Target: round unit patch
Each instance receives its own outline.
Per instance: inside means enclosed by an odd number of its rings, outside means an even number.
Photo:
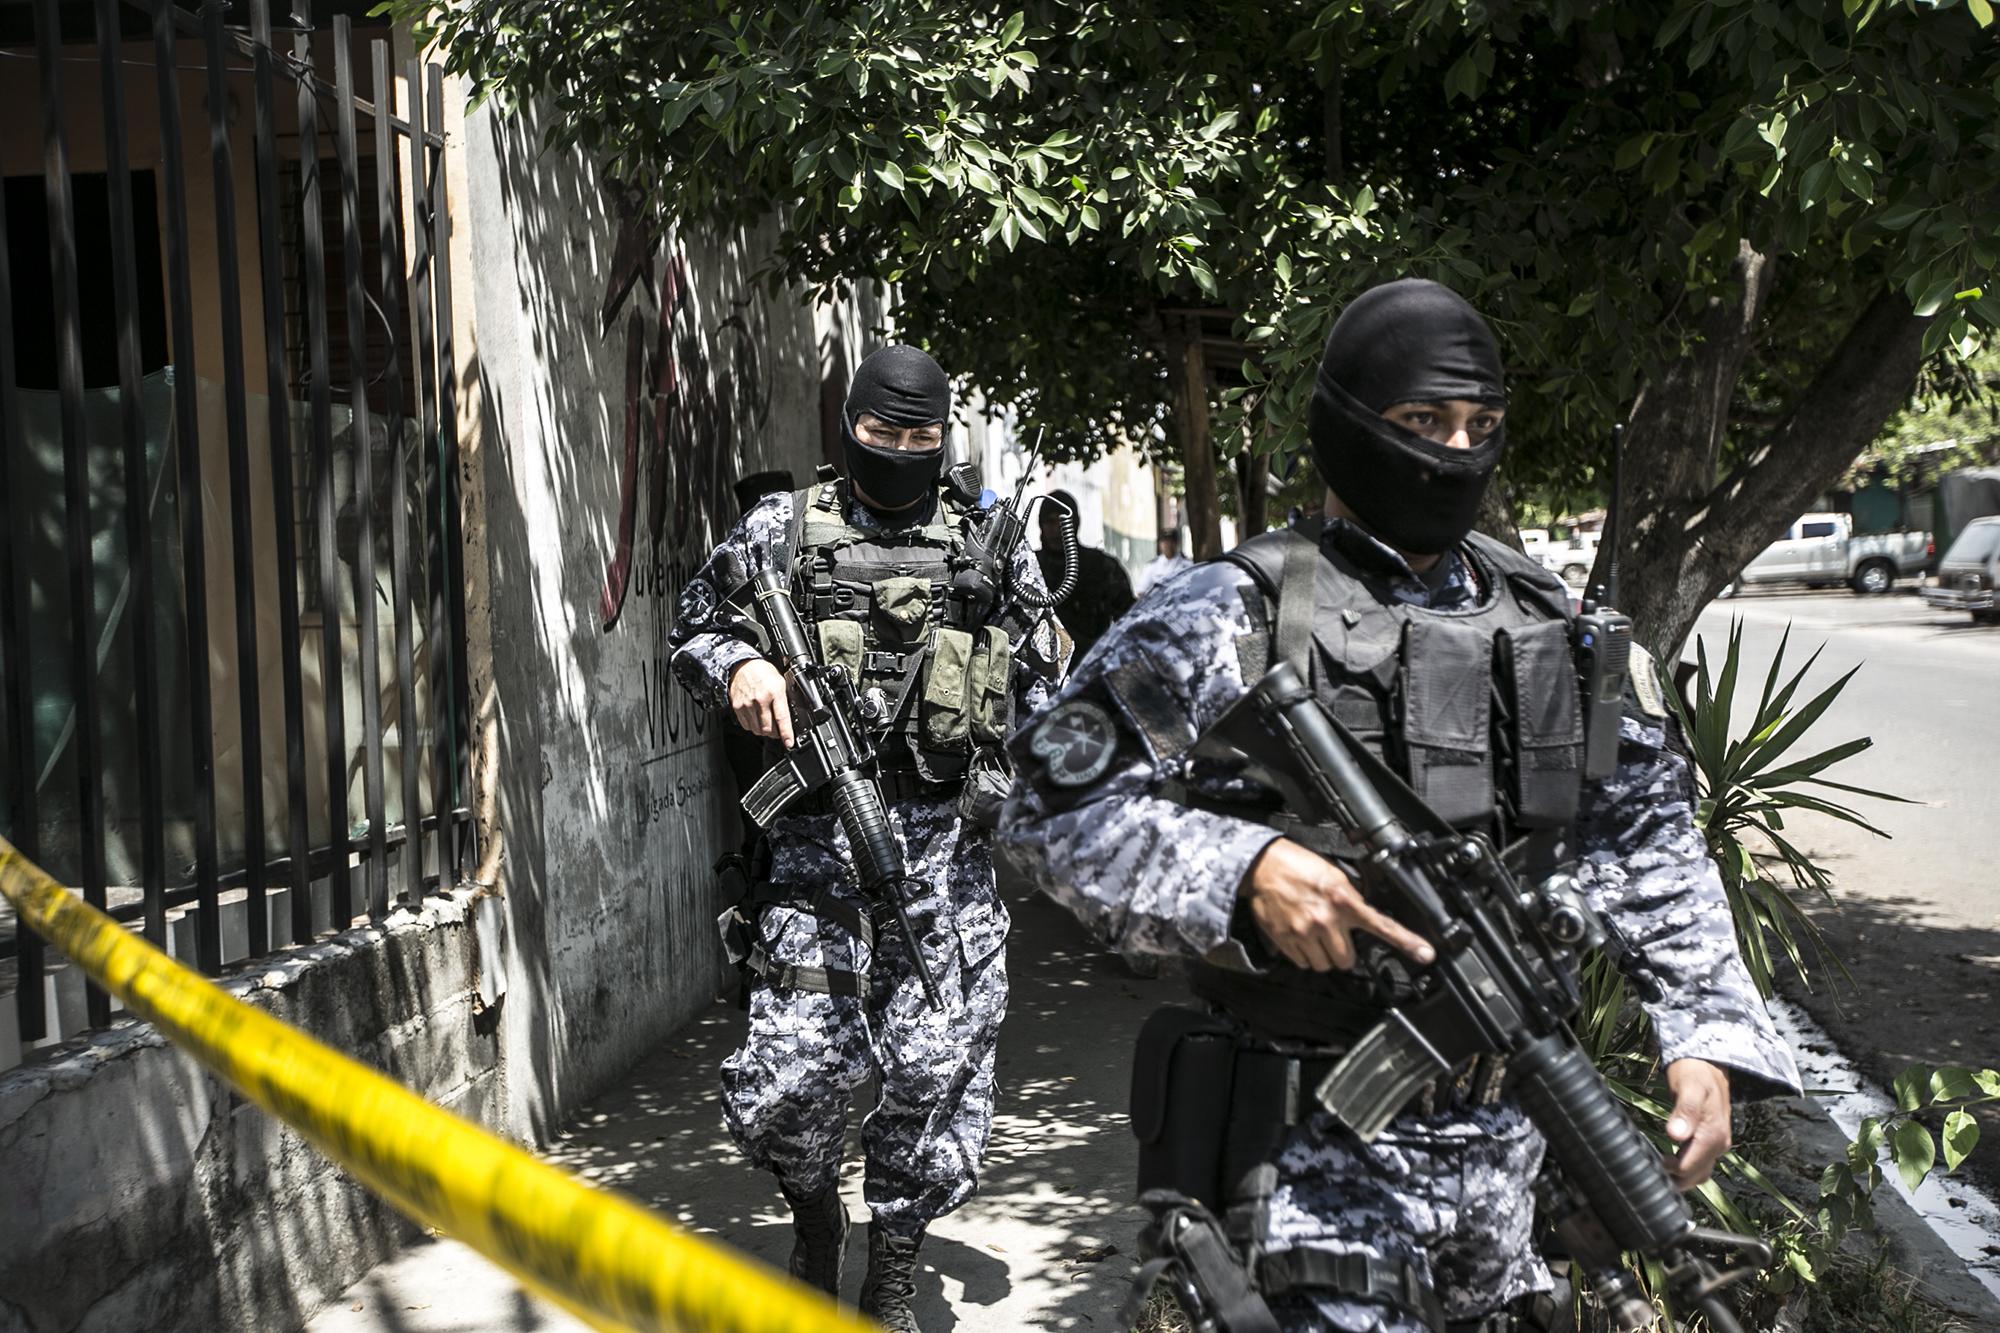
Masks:
[[[692,624],[700,624],[706,622],[717,605],[716,593],[706,579],[697,577],[689,582],[684,589],[677,608],[679,618]]]
[[[1107,710],[1092,701],[1078,699],[1067,702],[1054,710],[1037,726],[1029,741],[1029,752],[1041,760],[1050,783],[1059,787],[1081,787],[1094,781],[1107,770],[1117,747],[1116,725]]]

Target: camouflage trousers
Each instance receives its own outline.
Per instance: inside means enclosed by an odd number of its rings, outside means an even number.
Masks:
[[[1470,1319],[1497,1310],[1519,1296],[1551,1289],[1554,1281],[1535,1251],[1533,1185],[1543,1154],[1543,1139],[1511,1100],[1490,1106],[1427,1117],[1409,1113],[1399,1116],[1373,1143],[1363,1144],[1321,1113],[1288,1134],[1277,1160],[1278,1185],[1271,1202],[1266,1238],[1269,1249],[1313,1248],[1411,1263],[1428,1278],[1449,1319]],[[1284,1330],[1348,1333],[1427,1333],[1420,1319],[1383,1304],[1340,1298],[1329,1293],[1292,1292],[1270,1302]]]
[[[758,926],[767,950],[783,964],[871,972],[870,992],[862,999],[760,984],[752,991],[748,1037],[721,1067],[723,1109],[729,1131],[752,1164],[771,1171],[794,1193],[812,1193],[837,1179],[844,1151],[851,1091],[874,1078],[878,1097],[862,1123],[866,1204],[883,1227],[907,1235],[962,1204],[975,1190],[993,1116],[995,1047],[1008,996],[1004,944],[1009,920],[996,895],[990,848],[984,835],[963,827],[946,806],[910,802],[892,808],[908,871],[919,887],[909,911],[943,1007],[933,1010],[894,922],[883,920],[872,952],[834,922],[823,922],[801,906],[766,907]],[[772,884],[796,888],[849,883],[844,837],[832,817],[781,820],[772,835]]]

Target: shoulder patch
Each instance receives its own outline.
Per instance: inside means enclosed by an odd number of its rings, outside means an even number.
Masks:
[[[1028,740],[1028,752],[1042,764],[1048,782],[1053,786],[1067,788],[1082,787],[1098,779],[1109,767],[1118,744],[1117,726],[1107,709],[1087,699],[1073,699],[1056,707],[1036,727]]]
[[[1638,644],[1632,644],[1629,662],[1629,675],[1634,695],[1642,712],[1647,716],[1656,720],[1665,720],[1669,711],[1657,665],[1651,654]]]

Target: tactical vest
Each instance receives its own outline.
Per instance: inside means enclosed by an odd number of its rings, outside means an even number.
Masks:
[[[801,612],[812,624],[822,663],[846,667],[860,692],[879,689],[887,721],[875,729],[885,771],[913,770],[927,782],[950,782],[962,776],[973,750],[1003,742],[1011,721],[1011,642],[1001,626],[967,624],[962,600],[949,595],[955,575],[968,566],[967,531],[979,522],[980,512],[948,487],[940,487],[926,521],[898,528],[862,529],[848,522],[849,488],[837,479],[795,493],[790,550]]]
[[[1511,854],[1518,874],[1536,879],[1554,869],[1580,796],[1584,737],[1579,690],[1570,645],[1570,605],[1564,585],[1526,556],[1475,532],[1461,549],[1480,583],[1480,601],[1464,610],[1436,611],[1397,602],[1382,577],[1307,536],[1283,530],[1254,537],[1223,557],[1250,573],[1260,593],[1250,593],[1253,619],[1264,625],[1236,643],[1245,681],[1256,681],[1274,660],[1292,660],[1323,705],[1454,828],[1485,833]],[[1267,1038],[1343,1044],[1369,1024],[1385,998],[1382,982],[1344,973],[1313,973],[1277,957],[1261,976],[1198,962],[1190,973],[1196,993],[1219,1004]],[[1303,823],[1284,810],[1201,804],[1270,825],[1332,860],[1353,862],[1357,851],[1336,829]],[[1237,934],[1255,938],[1246,922]]]

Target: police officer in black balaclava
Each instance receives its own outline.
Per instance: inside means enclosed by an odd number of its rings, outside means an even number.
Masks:
[[[1482,497],[1499,462],[1504,440],[1505,398],[1499,350],[1485,321],[1461,296],[1434,281],[1406,279],[1374,287],[1351,302],[1336,321],[1322,358],[1308,421],[1312,453],[1338,504],[1329,514],[1357,522],[1371,534],[1427,568],[1473,529]]]
[[[1410,1098],[1367,1143],[1342,1126],[1367,1108],[1316,1106],[1317,1074],[1390,1027],[1382,979],[1397,955],[1422,968],[1436,951],[1365,892],[1355,844],[1202,743],[1275,662],[1292,664],[1320,704],[1449,825],[1510,849],[1527,884],[1570,862],[1604,923],[1634,945],[1632,961],[1663,983],[1645,1003],[1675,1106],[1666,1121],[1673,1179],[1684,1190],[1701,1185],[1728,1144],[1732,1084],[1755,1096],[1797,1088],[1796,1071],[1742,965],[1722,884],[1694,825],[1685,763],[1666,745],[1666,712],[1651,659],[1635,644],[1614,772],[1594,781],[1584,771],[1580,698],[1567,590],[1534,560],[1473,526],[1502,450],[1504,388],[1495,338],[1463,298],[1433,282],[1403,279],[1361,293],[1340,313],[1327,342],[1309,420],[1311,450],[1327,488],[1324,521],[1260,535],[1153,588],[1109,630],[1011,745],[1019,771],[998,844],[1017,872],[1126,954],[1178,955],[1202,1011],[1163,1009],[1143,1028],[1132,1067],[1143,1198],[1158,1220],[1140,1241],[1148,1281],[1171,1259],[1231,1327],[1371,1333],[1552,1330],[1568,1311],[1535,1247],[1535,1187],[1544,1145],[1492,1055],[1461,1059]]]
[[[917,348],[893,344],[869,355],[856,370],[842,412],[844,468],[860,499],[879,512],[898,514],[930,496],[942,471],[944,435],[951,402],[949,381],[935,360]]]
[[[724,937],[744,971],[750,1014],[742,1046],[723,1063],[721,1103],[730,1134],[750,1162],[775,1176],[793,1212],[792,1274],[830,1293],[841,1294],[849,1224],[840,1186],[852,1091],[872,1079],[877,1097],[863,1124],[864,1198],[870,1216],[866,1270],[855,1296],[862,1311],[894,1333],[920,1330],[916,1258],[929,1226],[973,1194],[993,1117],[996,1038],[1006,1007],[1006,909],[998,898],[976,773],[1002,774],[999,748],[1015,716],[1044,701],[1060,663],[1053,629],[1022,607],[1047,602],[1032,550],[1019,546],[1004,584],[986,600],[950,595],[981,550],[991,515],[978,506],[978,478],[943,469],[951,386],[935,360],[911,346],[877,350],[856,369],[841,414],[844,477],[760,498],[686,585],[669,638],[675,675],[702,703],[726,709],[744,734],[789,746],[796,740],[786,678],[762,654],[749,571],[783,568],[812,648],[824,665],[844,667],[873,708],[847,720],[873,744],[874,770],[905,858],[907,907],[937,996],[932,1001],[900,935],[859,896],[843,832],[824,789],[782,810],[745,861],[749,890],[724,916]]]

